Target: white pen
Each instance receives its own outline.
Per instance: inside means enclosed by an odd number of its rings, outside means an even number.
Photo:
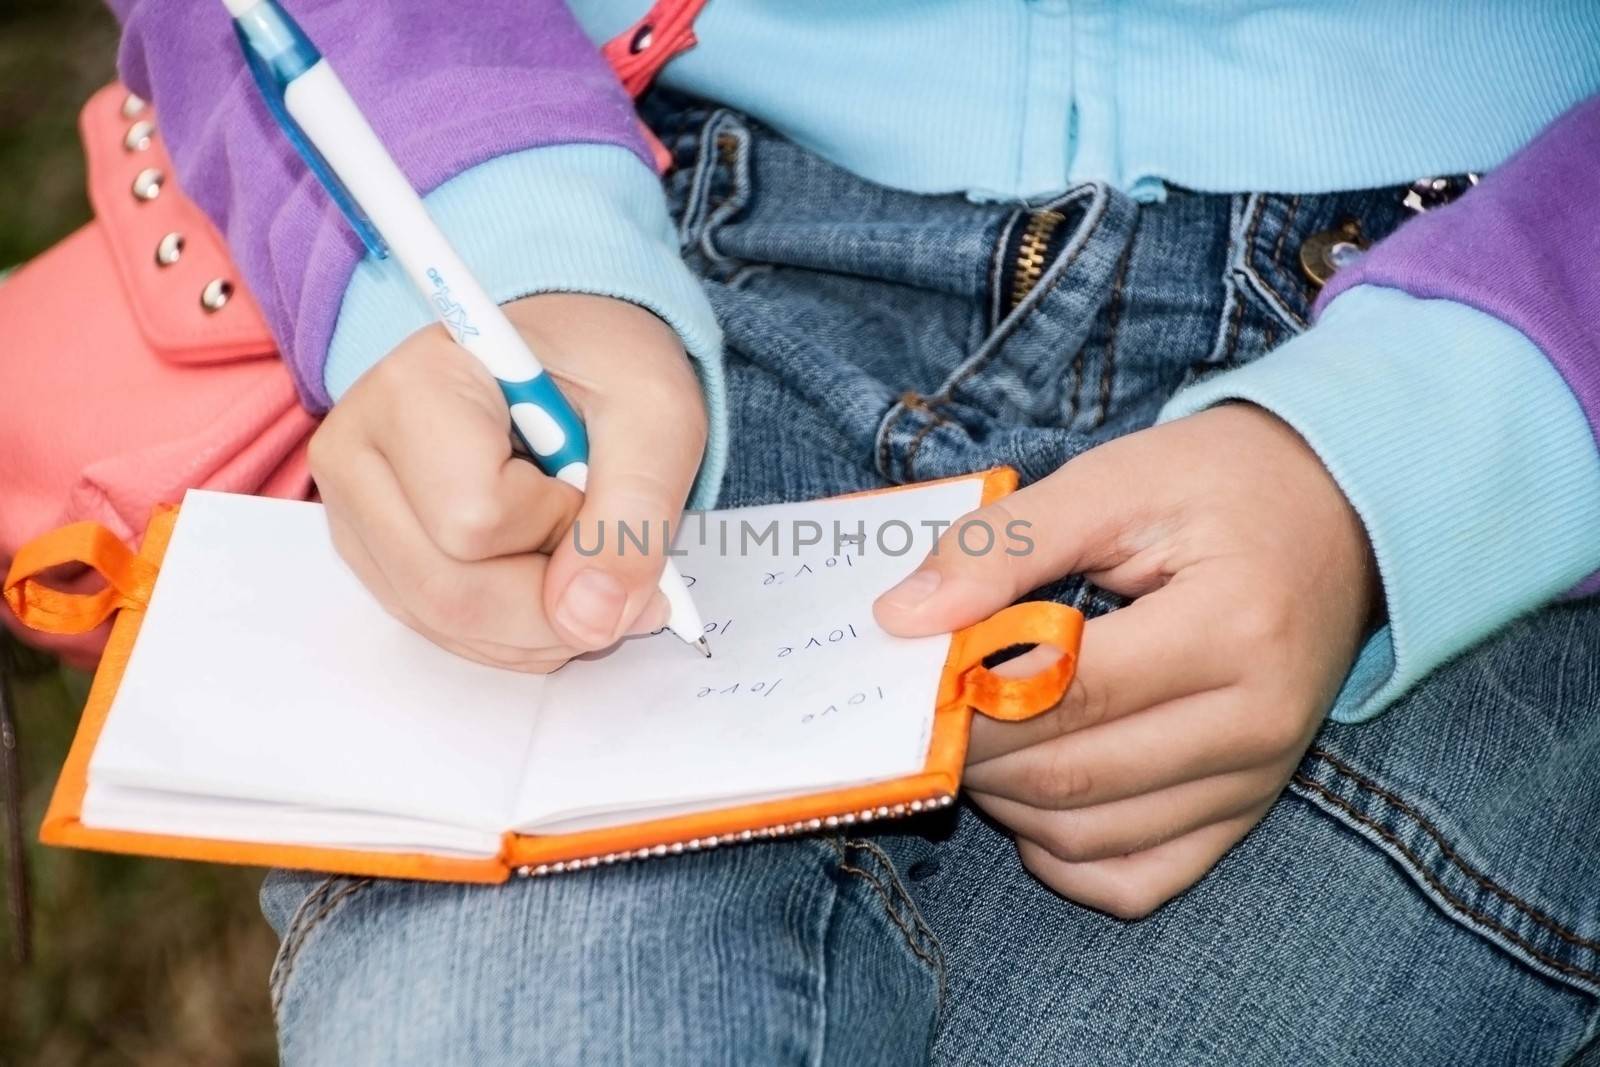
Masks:
[[[247,61],[275,119],[373,254],[383,258],[392,252],[456,342],[482,362],[498,382],[509,406],[513,429],[543,471],[584,491],[588,473],[588,441],[582,422],[524,340],[462,262],[324,57],[276,0],[222,0],[231,15]],[[709,658],[703,621],[676,566],[667,558],[658,587],[669,604],[668,629]]]

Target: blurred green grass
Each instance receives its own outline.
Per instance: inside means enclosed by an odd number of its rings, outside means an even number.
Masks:
[[[34,907],[34,960],[25,968],[15,962],[10,917],[0,912],[0,1065],[226,1065],[276,1062],[266,982],[275,941],[256,908],[259,871],[47,849],[32,843],[82,707],[89,679],[25,652],[15,690]],[[25,261],[89,219],[75,116],[90,92],[114,78],[116,26],[98,0],[0,0],[0,268]],[[7,359],[0,321],[0,360]]]

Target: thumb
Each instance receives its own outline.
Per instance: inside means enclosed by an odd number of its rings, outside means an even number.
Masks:
[[[1086,453],[1037,483],[959,518],[944,534],[916,571],[879,597],[874,606],[875,619],[889,632],[905,637],[951,632],[986,618],[1031,591],[1070,573],[1104,570],[1121,561],[1120,532],[1127,527],[1129,493],[1108,491],[1110,479]]]
[[[691,485],[701,459],[704,437],[667,425],[654,413],[626,409],[626,403],[608,409],[590,421],[591,455],[586,496],[573,527],[553,552],[545,587],[546,610],[557,631],[575,648],[604,649],[628,632],[647,632],[667,623],[667,607],[657,585]]]

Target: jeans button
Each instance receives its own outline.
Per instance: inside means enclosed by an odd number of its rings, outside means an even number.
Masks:
[[[1302,273],[1313,286],[1320,288],[1338,271],[1357,260],[1369,245],[1362,236],[1359,223],[1349,218],[1333,229],[1320,231],[1309,236],[1301,246],[1299,256]]]

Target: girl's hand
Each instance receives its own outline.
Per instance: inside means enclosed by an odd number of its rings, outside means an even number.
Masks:
[[[1379,594],[1374,561],[1361,523],[1318,458],[1291,428],[1260,408],[1231,404],[1122,438],[1079,456],[1042,481],[974,514],[1002,536],[1013,519],[1027,520],[1035,549],[1021,558],[998,549],[978,559],[960,550],[954,526],[919,570],[877,601],[876,615],[885,628],[905,636],[944,632],[976,622],[1040,585],[1070,573],[1084,573],[1102,588],[1139,599],[1086,625],[1076,679],[1060,706],[1034,720],[1012,724],[976,719],[965,778],[972,801],[1014,832],[1023,864],[1045,884],[1070,899],[1126,919],[1145,915],[1198,880],[1263,816],[1293,773],[1353,660]],[[1004,666],[1016,675],[1036,671],[1055,654],[1042,647]]]
[[[652,313],[618,299],[551,293],[514,301],[505,310],[587,423],[591,452],[587,497],[512,455],[508,409],[491,375],[437,325],[416,332],[362,377],[337,404],[311,440],[310,459],[338,551],[389,612],[446,649],[491,665],[536,672],[551,671],[582,651],[606,647],[628,632],[646,632],[664,625],[667,606],[655,587],[663,563],[662,522],[677,523],[704,450],[707,425],[701,391],[676,334]],[[618,522],[638,533],[649,522],[650,554],[618,551]],[[581,524],[583,545],[592,552],[603,525],[605,550],[586,558],[574,548],[573,521]]]

